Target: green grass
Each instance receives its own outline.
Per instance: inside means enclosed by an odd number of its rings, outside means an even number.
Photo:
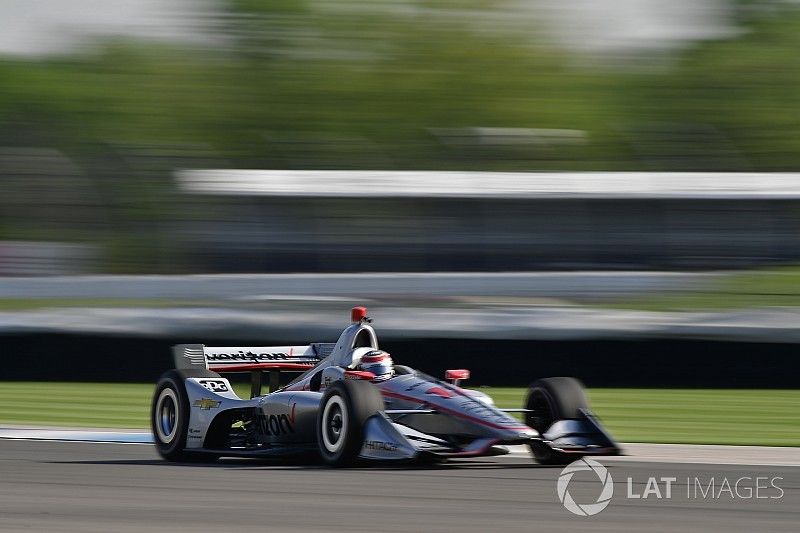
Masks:
[[[593,409],[616,438],[624,442],[646,442],[800,446],[800,390],[607,389],[591,389],[589,393]],[[148,427],[148,413],[153,384],[49,383],[37,382],[0,382],[0,424],[143,428]],[[501,407],[520,407],[525,391],[520,388],[484,388]],[[237,392],[246,397],[248,385],[237,385]]]
[[[800,266],[787,266],[785,267],[758,269],[723,275],[700,290],[645,295],[613,302],[603,302],[596,305],[606,308],[612,308],[657,311],[682,311],[723,310],[777,306],[796,307],[800,306]]]
[[[649,442],[745,445],[800,446],[800,390],[664,389],[590,389],[589,394],[592,408],[615,437],[622,442]],[[521,406],[525,390],[518,388],[487,388],[482,390],[490,394],[501,407]]]

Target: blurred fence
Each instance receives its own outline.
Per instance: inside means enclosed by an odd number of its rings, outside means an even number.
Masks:
[[[125,162],[125,179],[118,181],[71,164],[58,152],[0,150],[0,176],[10,187],[0,198],[0,222],[6,236],[0,255],[0,274],[29,275],[101,272],[162,273],[432,271],[514,271],[575,269],[632,270],[730,269],[800,261],[800,173],[711,173],[565,172],[553,173],[236,170],[183,170],[165,182],[162,171],[143,171],[157,154],[111,151],[110,159]],[[181,163],[171,151],[171,165]],[[138,178],[135,183],[126,178],[129,172]],[[183,163],[199,162],[188,155]]]
[[[172,240],[183,244],[187,263],[206,271],[484,271],[570,269],[725,269],[800,260],[800,174],[711,173],[537,173],[201,170],[178,172],[177,180],[188,215]]]
[[[470,368],[473,376],[467,385],[523,386],[538,378],[556,375],[576,376],[591,387],[617,386],[635,387],[796,388],[797,344],[753,343],[689,340],[637,340],[526,341],[502,339],[428,339],[406,338],[382,342],[381,347],[391,352],[395,363],[411,366],[441,378],[447,368]],[[209,345],[225,345],[230,340],[210,337],[157,338],[92,335],[16,334],[2,337],[4,349],[13,355],[3,368],[3,380],[105,381],[155,382],[161,373],[172,367],[171,344],[202,341]],[[281,344],[285,337],[244,339],[241,345],[264,344]],[[295,341],[308,342],[308,337],[296,337]],[[295,374],[285,374],[282,378],[289,379]]]

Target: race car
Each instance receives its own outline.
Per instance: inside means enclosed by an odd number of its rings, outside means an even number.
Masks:
[[[589,409],[582,385],[575,379],[562,377],[541,379],[530,385],[523,409],[499,409],[486,393],[461,387],[459,382],[470,377],[467,369],[448,370],[443,381],[402,365],[395,365],[389,354],[379,349],[377,336],[363,306],[351,310],[351,324],[345,328],[336,343],[313,343],[301,346],[244,347],[208,347],[198,343],[173,346],[175,368],[162,375],[156,386],[151,407],[152,432],[158,453],[168,461],[201,461],[229,457],[281,457],[302,454],[318,455],[326,464],[342,466],[364,461],[440,461],[452,458],[491,456],[508,453],[507,445],[527,444],[538,462],[546,464],[564,464],[586,455],[616,455],[621,450]],[[250,398],[239,398],[225,373],[251,373]],[[302,372],[297,378],[280,388],[280,372]],[[269,375],[269,393],[261,394],[264,373]],[[524,423],[511,414],[523,413]]]

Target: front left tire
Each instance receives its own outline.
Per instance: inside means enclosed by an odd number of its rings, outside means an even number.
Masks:
[[[382,396],[377,388],[368,381],[344,380],[335,382],[327,388],[321,400],[317,418],[317,439],[320,456],[328,464],[334,466],[346,466],[354,463],[357,459],[364,441],[364,425],[369,418],[383,410],[384,406]]]

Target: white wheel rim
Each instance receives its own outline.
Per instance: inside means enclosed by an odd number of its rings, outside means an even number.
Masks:
[[[159,440],[164,443],[169,443],[173,441],[177,433],[179,416],[178,403],[178,399],[174,390],[170,388],[165,388],[161,392],[156,403],[156,407],[154,411],[154,424]]]
[[[322,437],[324,446],[329,453],[336,453],[343,447],[348,428],[348,418],[347,411],[341,396],[335,395],[329,398],[324,408],[322,419]]]

